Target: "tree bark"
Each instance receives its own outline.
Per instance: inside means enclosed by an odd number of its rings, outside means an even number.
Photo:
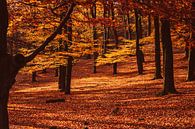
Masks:
[[[69,95],[71,93],[70,89],[71,91],[71,85],[72,71],[72,67],[73,57],[71,56],[68,57],[68,62],[66,72],[66,79],[65,84],[66,82],[65,87],[65,94]]]
[[[159,26],[160,28],[159,23],[159,16],[155,16],[154,19],[155,34],[155,72],[154,79],[160,79],[162,78],[161,73],[161,56],[160,51],[161,53],[160,46],[160,33]]]
[[[187,80],[190,81],[195,80],[195,0],[192,0],[192,13],[191,11],[192,16],[191,21],[192,25],[191,23],[192,29],[192,34],[190,47],[189,54],[189,58],[188,71],[188,75]]]
[[[195,48],[191,48],[189,52],[189,59],[188,64],[189,62],[188,67],[188,72],[187,81],[191,81],[195,80]]]
[[[128,30],[128,39],[130,40],[134,39],[132,37],[132,31],[130,26],[131,22],[130,14],[128,12],[127,16],[127,20]]]
[[[151,23],[151,15],[149,13],[148,18],[148,36],[152,35],[151,34],[151,28],[152,24]]]
[[[36,81],[37,74],[36,73],[38,72],[35,71],[33,72],[32,73],[32,82],[36,82],[37,80]]]
[[[118,49],[119,40],[118,39],[118,34],[115,26],[113,26],[114,37],[115,43],[115,48]],[[112,1],[111,6],[111,12],[112,20],[116,20],[115,19],[114,6]],[[117,63],[114,63],[113,66],[113,75],[116,75],[117,73]]]
[[[72,73],[72,69],[73,57],[72,56],[68,56],[67,63],[68,61],[67,65],[66,74],[65,89],[65,94],[69,95],[71,93],[70,89],[71,91],[71,85]],[[69,22],[69,26],[68,24],[67,29],[68,36],[69,46],[73,45],[72,44],[72,21],[70,18]]]
[[[103,40],[103,54],[106,54],[107,50],[107,47],[109,35],[109,27],[107,27],[106,23],[104,26]],[[109,14],[108,11],[108,0],[105,0],[104,5],[104,10],[103,14],[104,16],[102,17],[107,18]]]
[[[136,24],[135,22],[136,26],[136,54],[137,62],[138,74],[143,74],[143,60],[144,56],[143,58],[143,53],[140,49],[140,42],[139,44],[140,36],[140,25],[139,14],[139,10],[137,9],[135,9],[135,16]]]
[[[163,69],[164,76],[163,89],[164,87],[162,94],[165,95],[163,94],[173,93],[177,93],[175,88],[174,81],[174,77],[173,60],[173,55],[172,44],[171,37],[170,24],[170,20],[168,19],[161,19],[161,25],[162,23],[161,28],[162,39],[163,49],[163,59],[164,71]]]
[[[59,72],[58,74],[59,69],[58,71],[59,68],[55,68],[55,77],[58,77]]]
[[[9,122],[7,108],[8,101],[9,95],[9,91],[14,83],[15,83],[15,78],[18,72],[24,65],[24,56],[20,54],[15,55],[14,57],[8,54],[6,55],[1,55],[0,58],[0,92],[0,125],[0,129],[8,129],[9,127]]]
[[[7,4],[6,0],[1,0],[0,3],[0,39],[1,37],[0,42],[0,55],[4,55],[7,54],[7,36],[8,20],[8,15]]]
[[[138,17],[139,27],[139,31],[140,35],[139,33],[140,36],[139,37],[140,39],[143,38],[143,34],[142,25],[142,15],[139,9],[138,12]]]
[[[58,84],[59,88],[61,91],[65,91],[66,77],[66,66],[61,65],[59,68],[59,79]]]
[[[93,54],[94,58],[93,56],[94,63],[93,61],[93,73],[97,73],[97,69],[96,64],[97,62],[96,61],[98,57],[98,52],[94,51]],[[94,44],[94,48],[97,48],[97,30],[94,24],[93,26],[93,36]],[[91,10],[92,18],[96,19],[96,1],[93,1],[93,5]]]

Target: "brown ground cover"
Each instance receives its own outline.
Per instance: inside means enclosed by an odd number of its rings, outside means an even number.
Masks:
[[[13,129],[47,129],[53,126],[62,129],[66,128],[75,129],[81,129],[87,127],[90,129],[146,129],[171,129],[175,128],[182,129],[187,128],[185,129],[195,128],[195,82],[185,82],[187,71],[187,60],[183,60],[184,54],[179,52],[179,49],[175,49],[174,56],[175,78],[175,85],[180,94],[168,95],[159,97],[155,95],[162,90],[162,80],[152,80],[154,72],[154,55],[152,51],[147,51],[144,67],[144,75],[137,75],[135,57],[130,57],[128,63],[119,63],[119,73],[116,77],[112,75],[112,66],[110,65],[102,66],[98,67],[98,74],[92,74],[92,60],[81,59],[74,67],[72,85],[72,95],[67,95],[57,90],[57,82],[58,78],[54,77],[54,70],[50,70],[45,74],[38,74],[38,82],[34,83],[30,82],[31,75],[21,74],[17,77],[17,81],[10,93],[11,94],[9,104],[10,128]],[[45,103],[49,100],[55,100],[57,99],[65,99],[65,102]],[[148,50],[153,50],[153,46],[149,46]]]

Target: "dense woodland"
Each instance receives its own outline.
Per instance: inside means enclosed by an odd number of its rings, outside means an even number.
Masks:
[[[72,77],[74,66],[81,60],[92,61],[92,65],[88,68],[95,77],[99,73],[102,66],[110,67],[111,71],[105,71],[116,76],[120,73],[119,68],[121,63],[130,63],[129,58],[134,58],[136,62],[135,64],[136,74],[141,78],[147,71],[144,64],[148,58],[148,53],[153,55],[153,74],[152,80],[162,79],[161,88],[163,89],[158,91],[158,96],[162,96],[172,94],[181,94],[176,87],[174,73],[174,50],[173,46],[177,46],[178,50],[184,56],[181,58],[187,62],[185,80],[190,82],[195,80],[195,0],[54,0],[0,0],[0,129],[9,129],[8,106],[9,93],[16,81],[16,76],[24,74],[31,76],[31,81],[36,83],[39,78],[38,73],[42,73],[53,72],[55,76],[46,74],[57,78],[59,94],[64,92],[66,96],[72,94],[71,87]],[[76,71],[80,71],[82,67],[77,67]],[[147,47],[154,43],[154,47],[150,48]],[[119,91],[118,94],[124,94]],[[57,102],[64,100],[55,100]],[[173,40],[177,42],[172,43]]]

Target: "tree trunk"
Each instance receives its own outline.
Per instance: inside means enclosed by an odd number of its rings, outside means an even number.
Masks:
[[[136,24],[135,22],[136,26],[136,54],[137,62],[138,74],[143,74],[143,53],[140,49],[140,43],[139,45],[140,35],[140,26],[139,13],[138,9],[135,9],[135,14]]]
[[[161,19],[162,26],[161,27],[162,40],[163,48],[163,58],[164,72],[163,70],[164,76],[164,82],[163,84],[164,88],[162,93],[163,95],[165,94],[172,93],[176,93],[176,91],[174,83],[174,74],[173,70],[174,72],[173,65],[173,55],[172,44],[171,37],[170,24],[170,20],[168,19]]]
[[[58,77],[58,69],[60,68],[55,68],[55,77]]]
[[[42,70],[42,73],[47,73],[47,69],[46,68]]]
[[[107,32],[108,28],[108,26],[107,28],[105,24],[104,26],[103,39],[103,53],[104,55],[107,51],[107,42],[108,38],[107,40],[108,35],[107,37],[108,33],[108,30]],[[104,11],[103,15],[105,15],[102,17],[106,18],[107,16],[107,9],[106,5],[107,4],[107,0],[106,1],[106,3],[105,3],[104,4]]]
[[[93,54],[94,58],[92,59],[94,59],[93,66],[93,73],[97,73],[96,62],[96,61],[98,57],[98,52],[94,51]],[[94,24],[93,26],[93,36],[94,44],[94,48],[97,48],[97,30]],[[94,0],[93,5],[91,10],[92,18],[96,19],[96,1],[95,2]]]
[[[0,120],[0,128],[3,129],[9,129],[9,123],[8,112],[7,108],[9,95],[9,90],[8,90],[3,94],[3,98],[1,95],[0,100],[0,115],[1,113]]]
[[[0,23],[0,39],[1,37],[0,42],[0,55],[8,54],[7,53],[7,36],[8,20],[8,15],[7,4],[6,0],[1,0],[0,3],[0,20],[1,18]]]
[[[9,95],[9,91],[14,83],[15,83],[15,78],[20,68],[23,67],[24,60],[24,56],[19,54],[18,54],[15,56],[14,57],[8,54],[6,55],[1,55],[0,58],[0,92],[0,125],[0,129],[8,129],[9,127],[9,122],[7,108],[8,101]]]
[[[11,72],[12,68],[12,56],[9,56],[7,53],[7,37],[8,19],[8,15],[7,4],[6,0],[1,0],[0,3],[0,129],[9,129],[9,123],[7,106],[8,102],[9,95],[9,91],[15,80],[15,78],[13,79],[9,77],[12,76],[14,75],[9,75],[13,72]]]
[[[128,30],[128,39],[130,40],[134,39],[132,37],[132,31],[130,26],[131,22],[130,15],[128,12],[127,16],[127,20]]]
[[[140,32],[139,37],[140,39],[143,38],[143,34],[142,25],[142,16],[140,10],[138,10],[138,16],[139,30],[139,34]]]
[[[128,35],[128,30],[127,17],[125,16],[127,16],[124,12],[123,16],[123,20],[124,24],[123,22],[124,26],[124,36],[127,40],[129,36]]]
[[[148,36],[152,35],[151,34],[151,15],[149,13],[148,18]]]
[[[71,92],[70,93],[71,85],[72,71],[72,67],[73,57],[71,56],[68,57],[68,62],[66,72],[66,79],[65,83],[66,81],[65,88],[65,94],[69,95]]]
[[[147,36],[151,36],[151,29],[152,25],[151,20],[151,14],[149,14],[148,17],[148,29],[147,27],[148,31]],[[148,3],[149,7],[151,5],[151,1],[150,0],[146,0],[142,2],[146,2],[147,5]]]
[[[160,51],[161,53],[160,46],[160,37],[159,22],[159,16],[155,16],[154,19],[155,34],[155,72],[154,79],[160,79],[162,78],[161,73],[161,56]]]
[[[58,82],[59,90],[64,91],[65,91],[65,87],[66,81],[65,83],[66,79],[66,66],[60,65],[59,70],[59,81]]]
[[[189,52],[189,59],[188,63],[189,61],[188,68],[188,74],[187,81],[191,81],[195,80],[195,48],[191,48]]]
[[[106,54],[107,52],[108,47],[107,47],[109,43],[110,35],[110,29],[109,25],[106,25],[107,23],[104,25],[104,35],[103,50],[103,54]],[[110,16],[109,1],[107,0],[105,0],[105,1],[104,5],[105,3],[104,8],[104,18],[109,18]]]
[[[37,74],[36,73],[38,72],[35,71],[33,72],[32,73],[32,82],[36,82],[37,80],[36,81]]]
[[[186,41],[185,46],[185,58],[188,59],[189,57],[189,43],[190,42]]]
[[[190,45],[189,56],[188,72],[188,75],[187,80],[190,81],[195,80],[195,0],[192,0],[192,13],[191,11],[192,17],[192,21],[191,19],[192,23],[191,21],[192,25],[191,23],[192,29],[192,37],[191,41],[192,41]]]
[[[118,49],[119,40],[118,39],[118,34],[115,26],[113,26],[114,37],[115,43],[115,48]],[[111,12],[112,20],[116,20],[115,19],[114,6],[112,1],[111,6]],[[113,75],[117,74],[117,63],[114,63],[113,66]]]
[[[67,63],[68,61],[67,65],[66,74],[65,89],[65,94],[68,94],[69,96],[71,87],[72,72],[72,67],[73,57],[72,56],[68,56]],[[69,42],[69,46],[73,45],[72,44],[72,21],[70,18],[69,23],[69,25],[67,27],[68,38]]]

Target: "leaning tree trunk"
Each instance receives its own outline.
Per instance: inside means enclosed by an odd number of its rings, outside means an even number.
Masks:
[[[155,34],[155,72],[154,79],[160,79],[162,78],[161,73],[161,56],[160,51],[161,53],[160,46],[160,37],[159,22],[159,16],[155,16],[154,19]]]
[[[164,87],[162,94],[175,93],[176,93],[176,91],[174,83],[174,77],[173,60],[173,55],[172,44],[171,37],[170,24],[170,20],[168,19],[161,19],[161,25],[162,23],[161,28],[162,39],[163,49],[163,59],[164,71],[163,69],[164,76],[164,80],[163,87],[164,85],[163,89]]]
[[[187,80],[190,81],[195,80],[195,0],[192,0],[192,14],[191,12],[192,16],[192,21],[191,19],[192,27],[192,37],[191,41],[192,41],[190,45],[189,56],[189,60],[188,71],[188,75]]]

